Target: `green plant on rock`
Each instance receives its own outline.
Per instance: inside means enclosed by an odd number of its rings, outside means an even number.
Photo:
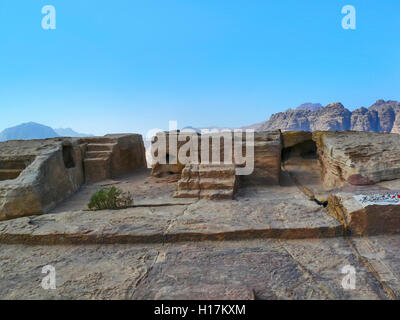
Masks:
[[[133,200],[132,195],[128,192],[124,192],[120,189],[115,187],[111,187],[109,188],[105,188],[101,189],[92,195],[88,207],[91,210],[117,209],[121,209],[126,208],[133,205]]]

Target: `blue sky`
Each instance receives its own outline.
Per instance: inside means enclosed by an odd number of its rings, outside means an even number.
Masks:
[[[400,100],[400,1],[396,0],[281,0],[277,1],[257,0],[115,0],[111,1],[91,0],[0,0],[0,130],[24,122],[33,121],[56,127],[71,127],[76,130],[100,135],[112,132],[135,132],[144,133],[153,128],[167,129],[169,120],[178,120],[179,126],[242,126],[265,120],[273,113],[307,102],[319,102],[323,104],[340,101],[350,109],[370,105],[378,99]],[[343,30],[341,8],[349,3],[357,9],[357,30]],[[44,5],[53,5],[56,9],[56,30],[43,30],[41,26],[42,15],[41,10]]]

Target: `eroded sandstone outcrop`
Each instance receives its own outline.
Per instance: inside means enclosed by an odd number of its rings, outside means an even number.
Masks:
[[[385,134],[362,132],[314,132],[313,139],[317,145],[323,172],[322,173],[323,181],[326,186],[334,188],[343,185],[343,183],[348,183],[352,185],[370,185],[382,181],[400,179],[400,140],[398,134]]]
[[[241,179],[244,183],[271,185],[279,185],[280,181],[281,166],[282,144],[281,133],[278,129],[277,131],[272,131],[254,132],[254,160],[250,159],[248,161],[254,161],[254,170],[252,174],[242,176]]]
[[[3,179],[0,182],[0,220],[5,220],[28,215],[41,214],[55,207],[58,203],[77,191],[84,181],[81,150],[76,142],[65,140],[55,139],[53,140],[36,140],[27,142],[19,141],[13,141],[1,143],[0,166],[10,167],[21,164],[21,159],[26,159],[26,166],[16,178],[12,179]],[[0,169],[3,172],[9,169]]]
[[[398,130],[398,128],[395,128],[394,125],[395,121],[400,117],[400,103],[396,101],[389,101],[379,100],[368,109],[377,112],[379,120],[379,131],[389,133]]]
[[[318,108],[314,110],[290,110],[272,115],[269,121],[266,122],[260,129],[264,131],[272,130],[293,131],[310,131],[323,130],[327,131],[334,130],[349,130],[351,121],[351,112],[345,108],[341,103],[332,103],[323,108]]]
[[[377,111],[375,110],[369,110],[365,108],[361,108],[352,112],[351,119],[351,127],[350,125],[351,130],[355,131],[378,132],[380,131],[379,115]]]
[[[342,193],[331,194],[329,201],[328,210],[346,229],[351,235],[360,236],[387,234],[400,233],[400,203],[385,203],[373,202],[364,203],[359,200],[363,198],[363,195],[357,195],[353,193]]]
[[[340,103],[332,103],[324,107],[312,108],[299,108],[278,113],[272,115],[269,120],[256,126],[256,129],[261,131],[266,130],[299,131],[344,131],[348,130],[355,131],[398,133],[400,132],[400,103],[396,101],[390,101],[379,100],[368,108],[362,107],[351,112]]]
[[[58,138],[42,140],[14,141],[0,143],[0,221],[25,216],[42,214],[47,212],[74,193],[86,182],[98,181],[128,173],[136,169],[146,167],[145,152],[141,135],[127,134],[123,135],[108,135],[104,137],[82,138]]]
[[[220,199],[232,199],[238,185],[238,181],[235,170],[235,165],[226,165],[222,164],[218,165],[214,164],[187,164],[182,172],[181,178],[178,182],[177,192],[173,196],[177,198],[189,198]]]
[[[230,131],[226,131],[201,134],[175,131],[175,132],[161,132],[154,138],[152,148],[154,147],[155,159],[152,166],[152,175],[158,177],[166,173],[183,173],[180,187],[184,184],[188,172],[202,170],[207,167],[214,169],[213,178],[218,179],[218,172],[222,174],[226,168],[236,168],[236,175],[240,175],[241,180],[245,183],[271,185],[279,185],[281,168],[282,142],[281,131],[272,131],[235,133]],[[198,184],[191,184],[195,190],[191,193],[197,198]],[[189,191],[189,186],[178,190],[178,194],[183,195],[183,190]],[[185,192],[185,196],[189,196],[191,192]],[[183,164],[182,155],[186,157]]]
[[[331,103],[324,107],[316,110],[310,116],[310,127],[311,131],[341,131],[346,130],[350,127],[351,117],[351,112],[344,107],[341,103]]]
[[[103,180],[114,177],[120,176],[133,171],[133,170],[146,167],[145,151],[142,136],[138,134],[113,134],[100,137],[80,138],[78,142],[84,152],[84,160],[85,178],[86,182],[94,182]]]

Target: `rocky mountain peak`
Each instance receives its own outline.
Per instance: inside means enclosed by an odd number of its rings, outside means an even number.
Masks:
[[[294,110],[273,114],[269,120],[259,125],[259,130],[275,130],[280,129],[283,131],[341,131],[350,130],[354,131],[385,132],[400,133],[400,102],[391,100],[378,100],[368,108],[362,107],[352,112],[346,108],[339,102],[331,103],[323,107],[311,107],[308,103],[300,106]]]

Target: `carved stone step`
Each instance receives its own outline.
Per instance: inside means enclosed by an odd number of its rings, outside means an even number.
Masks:
[[[235,165],[218,165],[212,164],[202,165],[204,164],[197,165],[189,164],[183,169],[181,178],[178,183],[178,189],[174,196],[178,198],[180,197],[185,198],[192,197],[210,199],[232,199],[237,186],[237,181],[235,173]]]
[[[111,144],[88,144],[87,147],[89,152],[94,151],[112,151],[115,145],[117,144],[113,143]]]
[[[103,180],[110,178],[110,164],[111,162],[109,158],[108,159],[98,158],[92,158],[90,159],[85,159],[84,161],[84,165],[86,182],[95,182]]]
[[[112,152],[110,151],[90,151],[86,152],[86,159],[105,159],[109,159],[112,154]]]

